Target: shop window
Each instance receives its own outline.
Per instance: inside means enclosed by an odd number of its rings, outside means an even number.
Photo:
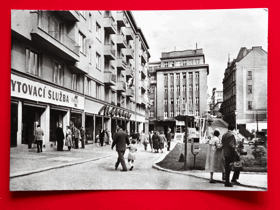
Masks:
[[[41,54],[37,52],[30,48],[26,48],[26,71],[31,74],[38,76],[42,75],[41,74]]]

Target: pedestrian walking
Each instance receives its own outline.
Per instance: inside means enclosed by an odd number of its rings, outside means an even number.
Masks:
[[[109,145],[109,139],[108,130],[107,127],[104,131],[104,141],[105,145]]]
[[[85,149],[85,128],[84,130],[83,125],[80,129],[80,134],[81,140],[80,138],[81,144],[82,147],[81,148]]]
[[[67,130],[66,131],[65,146],[69,147],[68,148],[68,151],[71,151],[71,148],[73,144],[72,139],[72,132],[70,128],[70,126],[66,126]]]
[[[139,132],[136,132],[135,137],[137,141],[138,144],[140,144],[140,136]]]
[[[127,168],[124,160],[124,156],[126,148],[126,144],[129,145],[130,143],[127,135],[125,131],[123,131],[121,125],[117,125],[116,129],[117,131],[116,136],[115,134],[114,139],[112,145],[112,151],[114,147],[116,144],[116,150],[118,154],[118,158],[116,163],[115,164],[116,171],[120,163],[121,163],[123,169],[120,171],[127,171]]]
[[[129,149],[128,160],[128,162],[131,167],[129,170],[132,171],[134,167],[134,162],[136,158],[136,154],[135,154],[137,150],[136,141],[137,140],[132,140],[131,144],[126,147]]]
[[[225,159],[223,153],[221,141],[219,138],[220,132],[217,128],[216,130],[215,128],[214,135],[209,141],[209,145],[207,153],[206,161],[205,170],[210,172],[210,183],[215,183],[213,176],[214,172],[222,172],[222,180],[225,180]]]
[[[63,124],[59,123],[57,128],[56,129],[56,133],[57,147],[57,151],[63,151],[63,143],[65,136],[64,138],[63,128],[62,130],[62,125]]]
[[[74,139],[74,146],[72,146],[76,149],[80,148],[79,147],[80,132],[79,129],[74,126],[73,125],[72,132],[72,136],[73,138],[71,139]]]
[[[151,148],[151,152],[153,152],[153,140],[152,142],[153,131],[149,132],[149,137],[148,137],[149,139],[149,143]]]
[[[38,153],[42,152],[43,137],[44,135],[43,129],[40,127],[40,124],[38,124],[35,132],[35,138],[37,145],[37,151]]]
[[[232,187],[232,184],[230,183],[237,184],[241,184],[238,182],[237,181],[239,177],[240,171],[235,171],[231,180],[231,183],[229,182],[230,178],[230,172],[231,168],[230,167],[230,163],[234,162],[236,160],[240,160],[240,157],[236,149],[236,136],[234,132],[233,131],[235,127],[234,125],[230,124],[228,126],[228,132],[225,133],[222,137],[222,147],[225,159],[225,187]]]
[[[159,137],[159,148],[163,154],[164,144],[166,142],[167,142],[166,138],[163,131],[161,131]]]
[[[104,143],[104,130],[100,129],[99,132],[99,136],[100,146],[102,147]]]
[[[157,131],[156,130],[152,137],[153,147],[155,153],[158,153],[159,145],[159,136]]]
[[[140,143],[144,145],[144,149],[147,150],[148,141],[146,137],[144,132],[142,131],[141,130],[140,137]]]
[[[168,128],[168,131],[166,135],[167,143],[167,151],[170,151],[171,139],[172,138],[171,134],[171,130],[172,129]]]

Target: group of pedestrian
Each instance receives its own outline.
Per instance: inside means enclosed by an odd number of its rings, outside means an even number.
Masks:
[[[110,145],[112,142],[112,140],[113,142],[111,133],[108,129],[102,130],[104,129],[100,129],[98,132],[98,135],[96,137],[96,143],[98,143],[98,145],[102,147],[108,145]]]
[[[84,149],[85,149],[85,131],[83,127],[82,127],[79,129],[73,125],[72,127],[68,126],[66,126],[66,131],[65,146],[69,147],[68,148],[68,151],[71,151],[71,148],[79,149],[79,141],[81,141],[81,148]],[[63,151],[63,144],[64,134],[62,139],[62,134],[60,134],[61,138],[58,138],[58,134],[57,137],[58,145],[61,145],[57,147],[58,152],[59,151]],[[57,134],[63,132],[62,129],[57,128]],[[60,126],[58,127],[61,127],[61,123]]]
[[[151,151],[157,153],[159,153],[159,150],[163,153],[164,146],[166,143],[167,147],[167,151],[170,151],[171,137],[171,130],[172,129],[168,128],[168,133],[167,131],[166,137],[163,131],[157,132],[159,131],[152,132],[154,131],[149,132],[149,142],[151,147]]]
[[[209,141],[209,146],[206,161],[205,170],[210,172],[210,183],[215,183],[213,176],[214,172],[222,172],[222,178],[225,182],[225,187],[232,187],[232,184],[241,184],[237,181],[239,178],[240,171],[235,171],[232,178],[230,183],[230,173],[231,169],[230,164],[236,161],[240,161],[240,156],[236,149],[236,145],[237,137],[233,130],[234,130],[234,125],[230,124],[228,126],[228,131],[222,136],[222,140],[219,139],[220,133],[219,129],[215,129],[213,137]]]

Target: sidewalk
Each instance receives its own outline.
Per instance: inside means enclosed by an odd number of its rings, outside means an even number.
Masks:
[[[19,147],[10,149],[10,178],[14,178],[44,171],[67,166],[88,162],[97,160],[103,158],[109,157],[115,154],[111,149],[111,145],[100,147],[93,144],[89,144],[85,146],[85,149],[71,149],[71,151],[66,150],[66,147],[64,147],[64,151],[57,151],[53,149],[49,151],[44,151],[41,153],[37,153],[35,149],[27,149],[27,145],[23,145],[25,148]]]
[[[256,172],[241,172],[240,175],[238,182],[242,183],[239,186],[249,187],[258,189],[267,190],[267,173],[261,172],[260,173]],[[159,170],[172,173],[181,174],[203,179],[208,180],[210,180],[210,173],[205,171],[198,170],[186,171],[175,171],[163,168],[155,164],[163,160],[169,152],[168,153],[164,153],[153,165],[152,167]],[[220,173],[214,173],[214,180],[218,181],[217,182],[216,184],[223,184],[222,178],[222,174]],[[173,141],[173,144],[171,144],[171,150],[173,149],[176,144],[175,145]],[[231,175],[232,177],[232,173],[231,171]]]

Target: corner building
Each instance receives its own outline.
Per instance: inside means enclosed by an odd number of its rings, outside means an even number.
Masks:
[[[150,121],[149,130],[154,130],[167,132],[168,127],[170,127],[172,132],[175,132],[176,122],[175,117],[179,115],[189,115],[200,116],[207,108],[207,76],[209,73],[209,68],[208,64],[205,64],[205,58],[202,49],[197,49],[193,50],[178,51],[166,52],[162,52],[161,61],[149,63],[150,83],[150,94],[149,94],[151,106],[150,113]]]
[[[230,123],[237,125],[238,129],[245,129],[251,132],[252,130],[267,131],[267,53],[260,47],[256,46],[249,49],[242,47],[239,52],[236,59],[228,62],[226,70],[225,68],[223,83],[223,101],[221,108],[224,120]]]
[[[45,132],[44,141],[44,148],[50,148],[56,140],[55,129],[58,123],[62,123],[64,132],[67,125],[74,125],[78,128],[85,127],[87,143],[93,143],[99,129],[107,129],[114,133],[116,124],[122,124],[128,132],[139,132],[148,126],[147,119],[145,115],[149,100],[144,101],[136,99],[139,97],[147,99],[147,92],[144,88],[147,80],[147,65],[150,55],[148,51],[149,47],[141,30],[137,25],[131,11],[52,11],[30,10],[13,10],[11,14],[11,32],[12,36],[11,51],[11,147],[22,146],[26,149],[28,144],[34,140],[34,134],[35,126],[39,123]]]

